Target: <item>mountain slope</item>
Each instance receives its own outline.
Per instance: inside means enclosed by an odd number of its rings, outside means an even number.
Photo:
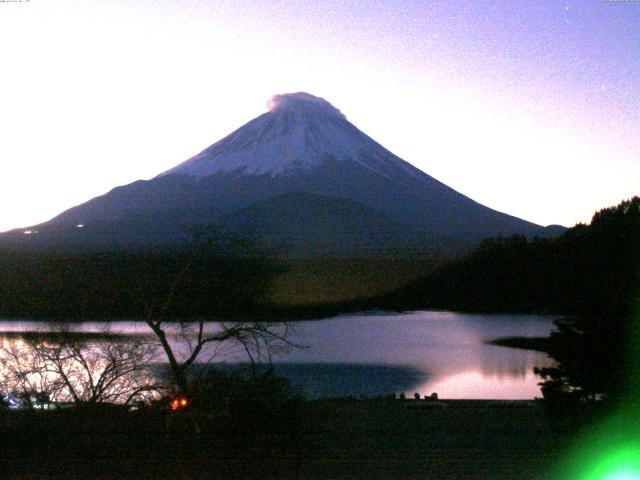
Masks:
[[[451,239],[471,245],[484,237],[519,233],[545,236],[545,228],[483,206],[450,188],[391,153],[351,124],[342,113],[323,99],[304,93],[276,95],[269,104],[270,110],[188,160],[148,181],[140,181],[121,187],[62,213],[50,221],[28,229],[39,234],[26,236],[19,230],[3,236],[4,242],[96,248],[172,245],[189,242],[195,225],[217,224],[230,214],[281,195],[298,192],[321,196],[305,199],[317,206],[317,201],[326,202],[325,208],[345,209],[357,217],[358,213],[342,201],[354,202],[395,224],[399,224],[433,242]],[[340,242],[333,232],[325,231],[327,249],[332,241]],[[401,238],[395,247],[404,248]]]
[[[228,232],[232,235],[247,237],[261,244],[289,254],[330,254],[339,255],[364,253],[384,253],[394,249],[414,250],[424,247],[425,241],[422,235],[401,224],[394,222],[376,211],[350,200],[300,192],[290,192],[257,203],[221,218],[213,230]]]

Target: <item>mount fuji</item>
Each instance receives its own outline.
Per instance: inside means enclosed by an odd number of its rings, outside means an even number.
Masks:
[[[419,248],[451,241],[470,246],[485,237],[516,234],[549,236],[549,229],[488,208],[457,192],[393,154],[350,123],[340,111],[322,98],[300,92],[274,96],[268,104],[268,111],[186,161],[150,180],[133,182],[65,211],[46,223],[4,234],[0,238],[3,244],[96,249],[184,245],[192,241],[194,232],[203,229],[248,234],[259,240],[296,253],[362,252]]]

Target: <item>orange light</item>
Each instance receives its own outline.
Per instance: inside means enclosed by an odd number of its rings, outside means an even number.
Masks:
[[[186,398],[182,398],[180,401],[180,406],[182,407],[186,407],[188,402]]]
[[[171,408],[172,410],[176,410],[180,407],[179,402],[177,399],[174,399],[171,404]]]

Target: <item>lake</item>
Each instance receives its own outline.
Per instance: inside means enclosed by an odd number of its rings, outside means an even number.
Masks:
[[[549,366],[554,363],[543,353],[485,344],[489,340],[500,337],[537,337],[549,335],[555,317],[532,315],[484,315],[447,312],[421,311],[398,314],[353,314],[322,320],[292,323],[292,340],[305,347],[281,354],[274,359],[277,371],[290,380],[293,386],[313,398],[363,394],[371,396],[401,393],[411,396],[416,392],[423,396],[436,392],[441,399],[531,399],[542,395],[532,368]],[[108,327],[113,332],[132,334],[148,332],[143,322],[87,322],[73,328],[85,332],[102,332]],[[43,330],[54,325],[37,322],[0,321],[0,333]],[[223,368],[235,367],[240,358],[231,354]]]

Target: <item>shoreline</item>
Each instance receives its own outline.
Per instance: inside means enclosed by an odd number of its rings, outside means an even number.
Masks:
[[[507,337],[499,337],[486,341],[485,344],[518,349],[536,351],[546,353],[549,351],[549,337],[534,337],[512,336]]]

